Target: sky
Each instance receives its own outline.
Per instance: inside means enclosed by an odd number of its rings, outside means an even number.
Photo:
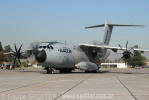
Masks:
[[[149,9],[149,0],[0,0],[0,40],[4,46],[10,44],[12,47],[15,42],[18,46],[23,43],[23,47],[26,48],[31,42],[42,41],[58,41],[62,42],[66,41],[69,43],[73,43],[88,42],[94,40],[98,40],[102,39],[103,32],[103,28],[89,29],[84,29],[84,27],[92,25],[103,24],[106,20],[114,24],[138,24],[145,25],[145,27],[114,27],[110,43],[110,45],[115,46],[119,44],[125,46],[126,41],[129,40],[129,46],[132,46],[138,44],[140,48],[149,49],[149,44],[148,46],[149,41],[148,36],[149,38],[149,19],[148,21],[149,15],[148,11]]]

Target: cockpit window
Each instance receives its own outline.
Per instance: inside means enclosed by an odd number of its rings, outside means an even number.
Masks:
[[[40,49],[46,49],[46,48],[50,49],[54,49],[53,46],[47,45],[49,46],[39,46]]]
[[[49,49],[53,49],[53,46],[48,45],[47,48]]]
[[[54,49],[53,46],[53,45],[58,44],[62,44],[64,43],[56,42],[41,42],[41,46],[40,44],[39,49],[47,49],[45,48],[50,49]]]
[[[41,46],[38,48],[44,48],[44,49],[48,47],[46,46]]]

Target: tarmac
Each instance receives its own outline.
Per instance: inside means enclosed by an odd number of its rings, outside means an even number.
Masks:
[[[30,68],[26,69],[8,70],[0,70],[0,100],[149,100],[149,68],[137,69],[101,69],[101,71],[97,73],[85,73],[81,71],[76,71],[72,73],[64,74],[54,73],[56,74],[46,74],[44,70],[40,69]]]

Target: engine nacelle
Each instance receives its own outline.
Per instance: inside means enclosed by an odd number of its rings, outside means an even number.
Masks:
[[[124,51],[123,54],[123,58],[128,59],[132,58],[134,54],[132,52],[128,51]]]
[[[81,62],[79,63],[75,66],[78,66],[76,67],[82,70],[89,71],[96,71],[100,68],[94,63],[88,62]]]
[[[101,60],[103,60],[104,55],[105,57],[106,51],[106,50],[102,48],[96,48],[90,47],[89,49],[88,47],[87,55],[90,61],[96,63],[97,62],[101,62]]]

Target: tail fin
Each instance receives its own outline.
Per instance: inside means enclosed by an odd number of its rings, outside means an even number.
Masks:
[[[145,26],[143,25],[131,25],[117,24],[110,24],[107,22],[104,23],[106,24],[102,24],[93,26],[85,27],[86,29],[91,28],[104,27],[104,33],[102,41],[104,43],[102,44],[109,45],[110,40],[112,32],[113,26]]]

